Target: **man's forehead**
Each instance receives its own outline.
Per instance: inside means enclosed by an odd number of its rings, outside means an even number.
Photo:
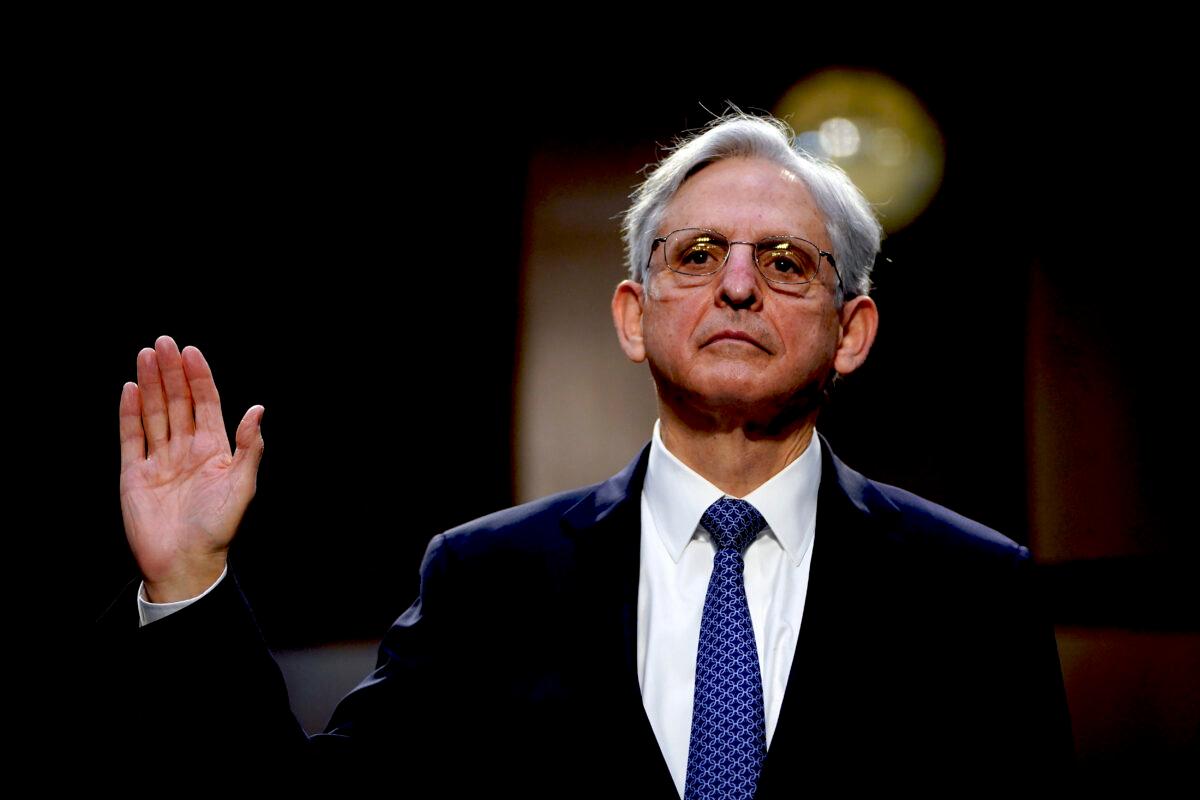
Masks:
[[[825,227],[824,219],[803,179],[789,168],[763,159],[736,157],[713,162],[688,177],[665,205],[662,220],[660,235],[682,226],[709,228],[724,232],[733,227],[754,231],[757,236],[775,233],[807,234],[824,237]]]

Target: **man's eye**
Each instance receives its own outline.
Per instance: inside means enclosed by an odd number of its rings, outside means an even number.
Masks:
[[[761,262],[763,269],[769,272],[782,275],[804,274],[803,265],[793,255],[774,252],[776,253],[769,253]]]
[[[773,275],[780,279],[801,281],[810,279],[816,271],[810,259],[804,254],[797,251],[776,251],[766,253],[761,263],[763,270],[769,277]]]
[[[712,266],[718,259],[718,254],[710,248],[693,248],[685,253],[681,261],[681,265],[692,266]]]

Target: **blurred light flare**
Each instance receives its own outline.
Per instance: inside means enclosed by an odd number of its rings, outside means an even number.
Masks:
[[[885,229],[891,233],[908,225],[926,209],[939,189],[944,171],[945,148],[939,127],[920,101],[907,87],[877,71],[831,68],[806,76],[784,94],[773,113],[789,122],[796,133],[796,145],[819,158],[831,161],[843,169],[863,192],[878,212]]]

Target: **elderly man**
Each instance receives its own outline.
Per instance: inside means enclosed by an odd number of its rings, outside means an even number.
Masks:
[[[659,417],[650,440],[622,472],[601,483],[498,512],[433,537],[421,566],[421,594],[385,635],[375,670],[341,701],[324,732],[308,738],[288,710],[286,690],[224,559],[240,519],[255,490],[263,408],[253,406],[240,423],[231,455],[211,373],[201,353],[164,337],[138,355],[138,384],[126,383],[121,399],[122,505],[128,538],[145,581],[137,596],[123,594],[97,626],[119,655],[117,673],[133,682],[134,748],[161,741],[157,760],[211,753],[285,757],[287,770],[375,776],[401,790],[429,782],[449,793],[513,789],[525,796],[626,792],[638,797],[776,797],[821,786],[906,785],[971,790],[1063,772],[1073,760],[1072,736],[1053,630],[1035,601],[1029,550],[994,531],[903,490],[869,480],[840,461],[815,425],[830,382],[864,363],[876,334],[879,314],[867,291],[882,232],[866,200],[840,170],[794,150],[782,122],[738,114],[717,120],[675,149],[639,188],[624,221],[630,276],[616,288],[611,307],[620,347],[632,361],[648,363],[657,391]]]

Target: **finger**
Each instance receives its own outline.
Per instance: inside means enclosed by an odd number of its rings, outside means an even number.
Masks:
[[[189,344],[181,353],[184,368],[194,404],[195,423],[197,431],[205,431],[219,435],[228,449],[228,440],[218,393],[209,364],[199,349]]]
[[[171,438],[189,437],[194,434],[193,404],[181,357],[175,341],[169,336],[163,335],[156,340],[155,347],[166,398]]]
[[[145,438],[142,424],[137,383],[127,382],[123,385],[119,408],[119,418],[121,453],[121,470],[132,464],[145,459]]]
[[[166,447],[168,432],[168,420],[155,349],[143,348],[138,355],[137,364],[139,396],[141,401],[142,421],[146,436],[149,456],[153,456],[162,448]]]
[[[261,422],[265,409],[261,404],[250,408],[241,421],[235,434],[237,448],[234,454],[234,468],[238,470],[251,487],[255,487],[257,470],[265,447],[265,443],[261,433]]]

